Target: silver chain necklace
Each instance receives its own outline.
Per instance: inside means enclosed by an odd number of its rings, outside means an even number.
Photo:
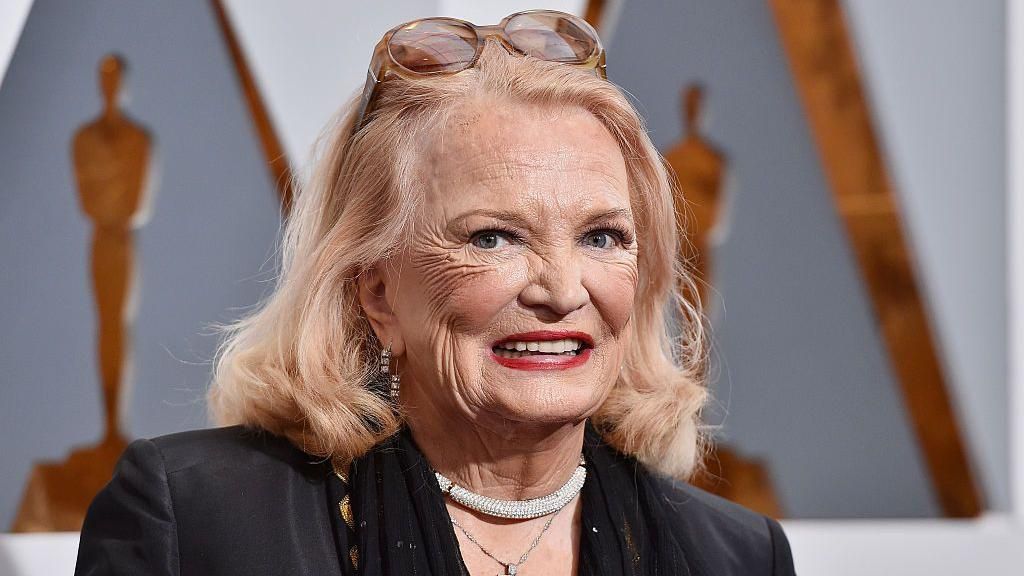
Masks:
[[[528,500],[500,500],[478,494],[455,484],[439,472],[434,472],[442,492],[463,506],[487,515],[509,519],[532,519],[551,514],[561,509],[577,495],[583,487],[586,477],[585,461],[581,453],[578,466],[565,484],[551,494]]]
[[[561,508],[554,512],[544,525],[539,534],[535,537],[530,546],[520,557],[517,562],[513,563],[504,561],[498,558],[488,550],[470,533],[451,516],[451,522],[455,526],[473,543],[485,554],[498,563],[504,568],[506,575],[516,575],[519,569],[525,562],[530,554],[538,545],[542,537],[550,527],[554,519],[561,510]]]

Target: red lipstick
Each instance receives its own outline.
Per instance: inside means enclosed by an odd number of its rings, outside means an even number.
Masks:
[[[593,339],[587,333],[576,331],[558,331],[544,330],[513,334],[505,337],[493,344],[490,354],[492,359],[502,365],[510,368],[522,370],[558,370],[567,369],[582,365],[588,361],[593,347]],[[500,356],[494,352],[494,347],[509,341],[551,341],[563,339],[574,339],[582,341],[585,345],[577,355],[545,354],[530,355],[517,358],[511,358]]]

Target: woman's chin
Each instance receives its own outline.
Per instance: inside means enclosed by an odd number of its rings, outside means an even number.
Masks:
[[[598,410],[604,395],[591,386],[584,389],[578,388],[558,390],[558,387],[545,387],[542,391],[531,387],[519,390],[517,394],[501,394],[491,412],[498,414],[505,423],[520,423],[526,426],[533,425],[556,425],[573,424],[583,421]]]
[[[557,425],[578,423],[595,413],[603,402],[614,383],[614,374],[608,374],[604,357],[587,349],[581,362],[561,362],[555,367],[524,369],[518,366],[509,366],[507,362],[498,362],[492,353],[484,361],[481,383],[488,390],[481,390],[477,398],[486,399],[491,406],[485,407],[485,411],[495,415],[505,423],[521,423],[525,425]]]

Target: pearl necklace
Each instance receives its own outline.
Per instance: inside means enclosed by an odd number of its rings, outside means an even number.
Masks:
[[[586,471],[584,458],[581,454],[579,464],[568,481],[553,493],[529,500],[500,500],[478,494],[455,484],[439,472],[434,472],[441,490],[456,502],[478,512],[492,516],[510,519],[531,519],[551,514],[566,506],[580,491],[585,483]]]

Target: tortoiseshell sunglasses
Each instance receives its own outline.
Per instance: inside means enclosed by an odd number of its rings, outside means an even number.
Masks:
[[[412,76],[454,74],[469,69],[475,64],[488,38],[496,38],[511,52],[548,61],[564,63],[595,71],[601,78],[606,78],[605,53],[596,31],[584,20],[574,15],[552,10],[531,10],[511,14],[495,26],[478,26],[466,21],[452,18],[429,18],[416,20],[397,26],[386,33],[375,47],[353,130],[357,132],[362,127],[381,82],[390,75]]]

